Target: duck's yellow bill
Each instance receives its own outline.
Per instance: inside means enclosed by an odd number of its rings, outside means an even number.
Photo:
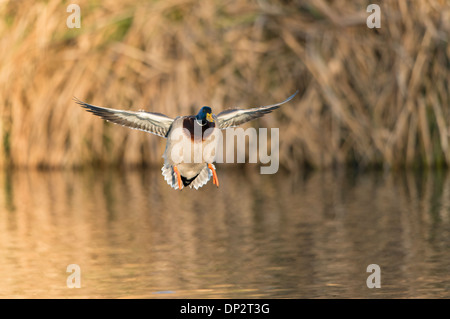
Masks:
[[[208,113],[206,116],[207,121],[212,122],[214,122],[214,120],[211,113]]]

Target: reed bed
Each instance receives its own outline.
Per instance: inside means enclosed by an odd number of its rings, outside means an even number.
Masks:
[[[147,1],[77,1],[81,9],[81,29],[69,29],[66,24],[68,2],[49,0],[30,2],[8,1],[0,3],[0,141],[0,166],[59,168],[92,165],[161,165],[164,141],[158,137],[104,123],[75,105],[71,99],[75,96],[91,104],[134,110],[143,109],[173,116],[196,112],[199,106],[210,105],[217,112],[228,107],[248,107],[275,103],[283,100],[298,89],[300,95],[276,112],[252,125],[280,128],[280,164],[293,172],[302,166],[325,167],[351,164],[388,167],[445,166],[450,164],[449,136],[450,132],[450,47],[448,41],[450,26],[450,3],[444,0],[410,1],[378,1],[381,8],[381,29],[369,29],[366,25],[368,1],[318,0],[312,1],[209,1],[187,0]]]

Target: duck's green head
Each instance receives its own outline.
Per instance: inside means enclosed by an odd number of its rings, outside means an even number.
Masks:
[[[212,116],[212,111],[210,107],[206,106],[205,106],[201,108],[199,112],[196,116],[196,119],[202,123],[205,123],[206,121],[210,122],[214,122],[214,120]]]

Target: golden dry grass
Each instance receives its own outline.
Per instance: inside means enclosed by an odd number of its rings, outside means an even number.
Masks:
[[[280,127],[280,163],[287,168],[295,171],[299,166],[327,167],[340,164],[399,166],[450,164],[449,133],[450,125],[450,49],[448,41],[450,26],[450,4],[444,0],[412,1],[380,1],[382,17],[380,30],[366,27],[368,1],[217,1],[179,0],[157,1],[79,1],[82,19],[81,29],[67,29],[67,2],[56,0],[30,2],[9,1],[0,3],[0,141],[0,166],[37,167],[70,167],[97,164],[160,165],[164,141],[157,137],[104,123],[75,105],[72,100],[73,95],[91,104],[118,108],[151,110],[173,116],[195,112],[200,105],[211,105],[217,113],[224,108],[263,105],[281,101],[298,89],[301,95],[272,115],[259,120],[261,126]]]

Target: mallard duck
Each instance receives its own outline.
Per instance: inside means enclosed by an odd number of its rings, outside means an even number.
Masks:
[[[165,151],[163,155],[164,163],[162,169],[162,174],[169,185],[175,189],[181,189],[188,186],[197,189],[203,186],[212,178],[215,185],[219,188],[219,182],[214,164],[214,155],[201,154],[202,158],[194,162],[188,161],[182,156],[174,157],[175,147],[179,146],[180,138],[184,141],[181,146],[187,142],[193,151],[198,144],[204,147],[216,145],[218,140],[216,134],[221,130],[238,126],[267,114],[278,108],[283,104],[293,99],[298,91],[282,102],[275,104],[247,109],[230,109],[223,111],[216,115],[212,113],[212,109],[204,105],[196,115],[184,116],[179,116],[173,119],[163,114],[154,112],[121,110],[91,105],[74,98],[75,102],[88,111],[110,122],[157,135],[167,139]]]

